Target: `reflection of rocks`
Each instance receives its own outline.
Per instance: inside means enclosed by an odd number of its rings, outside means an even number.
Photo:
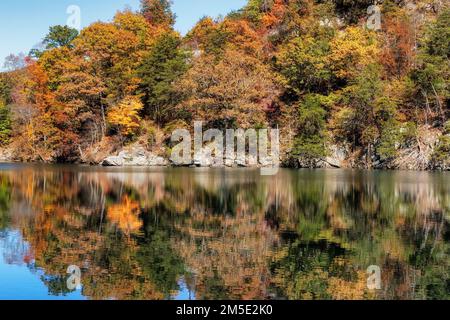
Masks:
[[[168,165],[168,161],[161,157],[155,155],[147,151],[141,147],[134,147],[128,150],[125,150],[119,153],[118,156],[111,156],[105,159],[102,163],[103,166],[153,166],[155,167],[160,166],[164,166]]]

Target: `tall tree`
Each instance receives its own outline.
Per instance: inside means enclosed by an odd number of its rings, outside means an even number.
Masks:
[[[141,81],[139,92],[143,94],[143,98],[145,106],[145,113],[150,116],[155,120],[159,122],[167,119],[168,116],[167,109],[176,105],[176,98],[174,94],[173,85],[174,81],[184,74],[188,68],[187,61],[187,53],[180,48],[181,43],[181,39],[177,33],[169,33],[160,37],[148,55],[144,60],[139,69],[139,74]]]
[[[218,61],[213,56],[204,55],[197,59],[192,67],[181,80],[176,84],[184,99],[179,108],[192,119],[204,121],[221,128],[231,128],[235,127],[246,128],[264,126],[267,122],[266,114],[273,106],[278,93],[278,89],[274,82],[274,77],[269,68],[258,59],[234,50],[225,50],[222,60]]]
[[[67,26],[56,25],[49,28],[49,33],[47,34],[42,42],[43,50],[36,48],[31,50],[29,55],[33,57],[38,58],[46,51],[52,49],[64,47],[70,47],[73,41],[79,34],[78,30],[71,28]]]
[[[76,29],[65,26],[58,25],[50,27],[49,32],[45,38],[44,38],[43,42],[46,46],[47,49],[57,48],[65,46],[69,46],[72,42],[78,35],[78,31]]]
[[[10,111],[8,107],[2,104],[1,100],[0,102],[0,146],[6,145],[10,142],[10,138],[12,131],[12,124],[11,120]]]
[[[176,15],[172,12],[171,8],[171,4],[172,4],[170,0],[141,0],[141,11],[144,16],[151,25],[156,26],[167,26],[171,27],[175,22]]]

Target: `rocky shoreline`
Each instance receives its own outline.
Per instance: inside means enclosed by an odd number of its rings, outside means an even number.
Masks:
[[[321,169],[325,168],[344,169],[376,169],[422,171],[450,171],[450,163],[447,161],[437,163],[431,159],[437,142],[435,137],[432,139],[425,140],[418,146],[412,146],[409,148],[404,148],[400,150],[397,158],[389,161],[381,161],[375,158],[369,158],[365,155],[357,151],[352,151],[349,147],[333,145],[329,146],[327,156],[316,159],[305,159],[299,158],[289,162],[282,162],[280,167],[295,168]],[[108,167],[178,167],[167,157],[161,156],[136,143],[136,144],[125,147],[117,152],[102,159],[94,161],[83,161],[75,162],[80,164],[97,165]],[[239,158],[235,159],[225,158],[220,162],[211,161],[207,153],[194,156],[192,163],[185,165],[187,167],[209,167],[213,168],[222,167],[251,167],[255,168],[270,167],[274,165],[271,158],[263,159],[252,159],[251,164],[245,159]],[[0,148],[0,163],[15,163],[22,162],[14,156],[13,150]]]
[[[431,160],[431,150],[425,151],[428,153],[425,157],[430,157],[429,161],[417,160],[424,158],[424,149],[413,148],[403,151],[398,158],[388,162],[383,162],[376,159],[371,159],[371,166],[367,165],[367,161],[364,157],[356,158],[348,149],[341,147],[331,146],[330,151],[328,156],[321,158],[312,160],[299,159],[294,163],[281,163],[282,167],[296,168],[321,169],[376,169],[422,171],[450,171],[450,164],[434,164]],[[109,156],[98,164],[103,166],[118,167],[175,167],[177,166],[168,159],[157,155],[148,151],[143,147],[137,146],[133,146],[124,149],[116,155]],[[234,159],[224,158],[221,163],[216,163],[204,154],[200,154],[195,156],[191,164],[184,166],[217,168],[220,167],[250,167],[257,168],[274,166],[270,158],[257,161],[253,158],[253,163],[259,163],[256,165],[249,165],[247,159]]]

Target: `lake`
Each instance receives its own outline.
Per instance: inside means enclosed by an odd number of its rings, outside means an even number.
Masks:
[[[243,169],[219,169],[163,168],[159,169],[3,164],[0,168],[0,299],[379,299],[450,299],[450,173],[425,172],[335,170],[282,170],[274,177],[261,176],[259,170]]]

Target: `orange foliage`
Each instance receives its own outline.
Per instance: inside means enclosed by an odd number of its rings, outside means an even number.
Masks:
[[[381,55],[381,61],[384,66],[387,73],[392,76],[396,76],[400,77],[405,75],[410,71],[413,66],[415,55],[415,49],[414,28],[410,21],[405,17],[392,17],[384,20],[383,26],[385,27],[385,43]]]
[[[142,226],[142,222],[139,218],[140,211],[140,207],[138,202],[131,200],[127,195],[122,198],[121,203],[110,206],[108,210],[108,215],[109,219],[119,227],[124,233],[129,234],[137,232]]]

